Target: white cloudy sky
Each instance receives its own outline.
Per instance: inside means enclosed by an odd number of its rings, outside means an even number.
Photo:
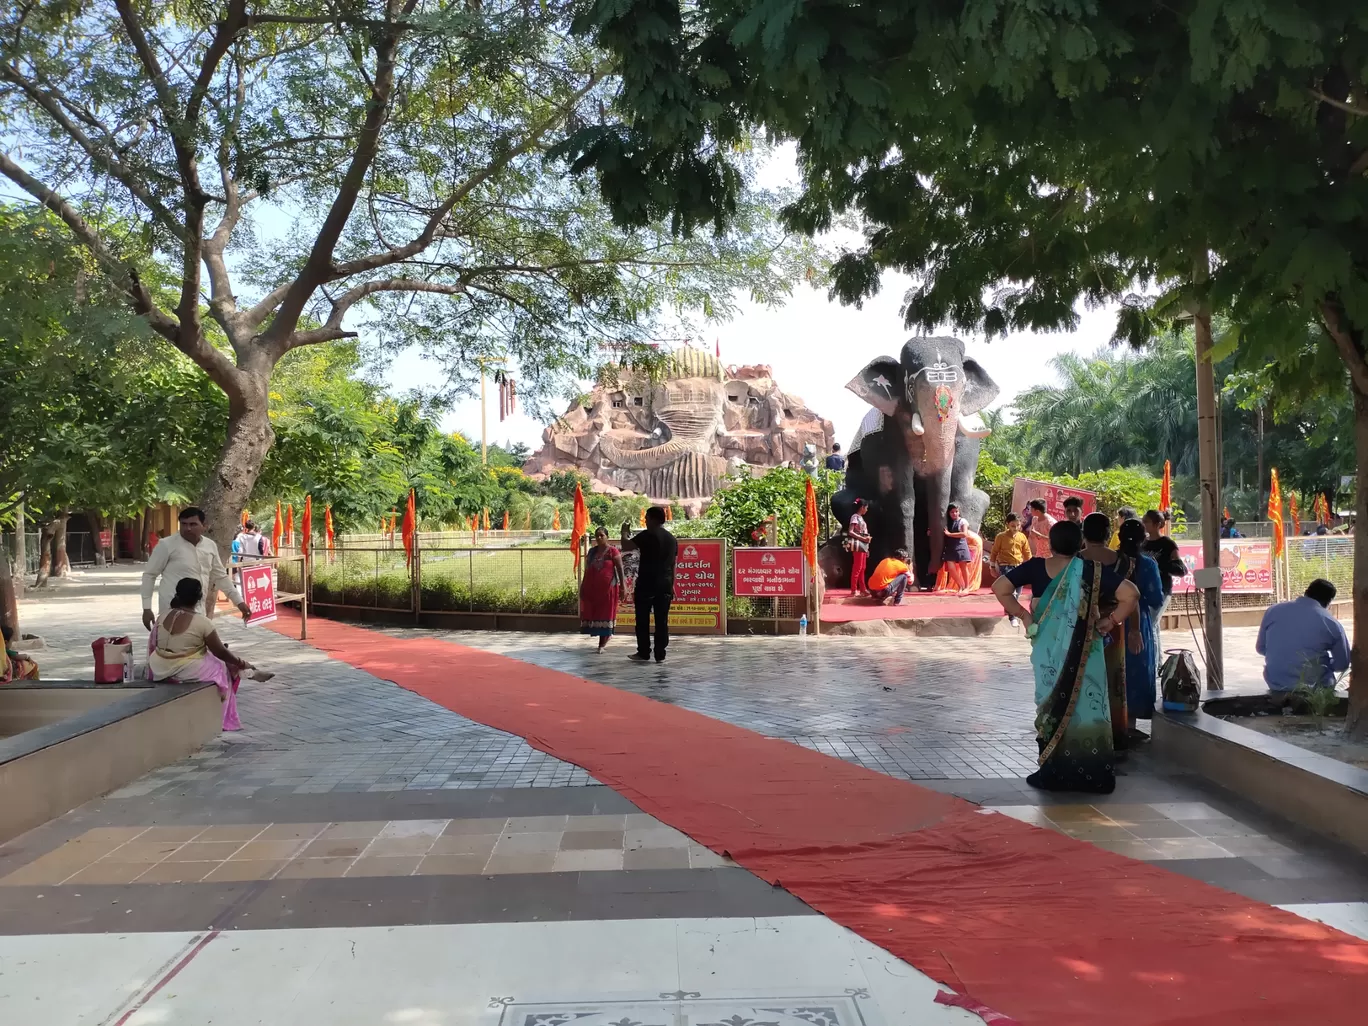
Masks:
[[[867,361],[883,354],[896,356],[909,332],[903,329],[898,311],[908,279],[889,274],[879,295],[859,310],[828,301],[825,292],[802,287],[783,308],[771,309],[745,302],[737,318],[712,328],[701,340],[710,351],[716,338],[725,364],[771,364],[777,382],[787,391],[801,396],[810,408],[834,422],[837,440],[846,446],[868,407],[843,387]],[[1048,360],[1063,352],[1091,353],[1107,343],[1114,325],[1114,314],[1109,310],[1082,311],[1078,330],[1071,333],[1015,335],[989,342],[967,337],[968,353],[980,362],[1001,387],[1000,405],[1030,386],[1056,380]],[[489,442],[523,442],[535,449],[541,444],[542,422],[520,414],[500,423],[491,386]],[[387,374],[392,386],[401,389],[431,384],[432,372],[415,353],[397,358]],[[481,423],[478,398],[458,403],[446,416],[444,426],[478,441]]]
[[[826,292],[801,285],[784,307],[772,310],[743,299],[737,317],[708,328],[699,341],[709,351],[718,340],[724,364],[769,364],[783,390],[801,397],[812,410],[833,421],[837,441],[846,447],[868,407],[843,387],[868,361],[882,354],[896,356],[909,333],[902,326],[898,308],[911,279],[887,273],[880,293],[858,309],[827,300]],[[968,336],[968,353],[980,362],[1001,387],[1000,406],[1028,387],[1057,380],[1048,361],[1062,352],[1092,353],[1108,342],[1116,319],[1111,310],[1081,311],[1078,329],[1072,333],[1021,334],[988,343]],[[535,449],[540,446],[544,424],[520,413],[500,424],[491,386],[489,442],[522,442]],[[387,381],[399,390],[432,385],[434,368],[414,352],[398,357],[388,368]],[[793,148],[789,146],[778,149],[759,177],[763,187],[778,188],[796,184]],[[444,426],[477,441],[480,433],[480,403],[476,397],[459,403],[446,415]]]

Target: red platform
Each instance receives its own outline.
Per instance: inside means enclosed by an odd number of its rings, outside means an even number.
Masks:
[[[821,607],[822,622],[832,624],[880,620],[985,618],[1004,616],[1002,608],[989,589],[984,588],[972,595],[962,596],[940,593],[908,592],[900,605],[883,605],[863,596],[853,597],[844,590],[831,590],[827,592]]]

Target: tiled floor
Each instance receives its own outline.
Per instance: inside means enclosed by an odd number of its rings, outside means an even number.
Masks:
[[[716,868],[733,864],[648,815],[608,815],[310,823],[95,827],[0,878],[0,886],[48,886],[85,884],[180,883],[371,876],[445,875]]]
[[[969,1013],[930,1004],[937,988],[928,978],[827,921],[806,906],[648,816],[579,769],[286,638],[227,619],[220,633],[280,674],[267,685],[244,683],[239,704],[245,730],[0,847],[0,1022],[22,1026],[72,1022],[143,1026],[221,1022],[526,1026],[529,1016],[590,1026],[624,1022],[860,1026],[976,1023]],[[629,665],[622,645],[597,658],[575,636],[453,635],[458,640],[674,703],[932,788],[1368,936],[1368,870],[1363,861],[1288,828],[1137,753],[1127,761],[1116,794],[1089,802],[1033,791],[1022,780],[1034,763],[1030,677],[1024,646],[1016,634],[977,639],[680,639],[664,667]],[[135,573],[122,568],[94,574],[24,613],[54,647],[41,656],[48,677],[88,673],[90,637],[114,632],[139,636]],[[79,985],[69,985],[71,965],[82,965]]]

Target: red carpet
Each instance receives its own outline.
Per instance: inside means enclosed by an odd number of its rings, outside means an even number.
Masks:
[[[965,617],[1001,618],[1004,614],[1002,608],[989,589],[984,589],[971,596],[960,597],[946,594],[926,593],[907,594],[901,605],[891,606],[882,605],[865,598],[851,598],[844,592],[828,593],[821,606],[821,618],[824,623],[843,623],[855,621],[950,618]]]
[[[403,640],[326,620],[310,620],[311,644],[337,658],[409,689],[461,715],[523,737],[541,751],[580,766],[643,809],[737,862],[933,977],[1028,1026],[1215,1026],[1359,1025],[1368,1020],[1368,944],[1315,923],[1187,878],[1003,816],[980,813],[977,806],[679,708],[565,674],[435,639]]]

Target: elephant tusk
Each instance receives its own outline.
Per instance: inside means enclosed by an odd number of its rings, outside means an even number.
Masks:
[[[925,428],[920,415],[918,411],[913,411],[911,418],[911,430],[915,435],[922,436],[925,432]]]
[[[991,429],[986,425],[978,414],[973,414],[968,417],[962,417],[959,422],[959,429],[961,433],[970,438],[981,438],[986,437],[991,433]]]

